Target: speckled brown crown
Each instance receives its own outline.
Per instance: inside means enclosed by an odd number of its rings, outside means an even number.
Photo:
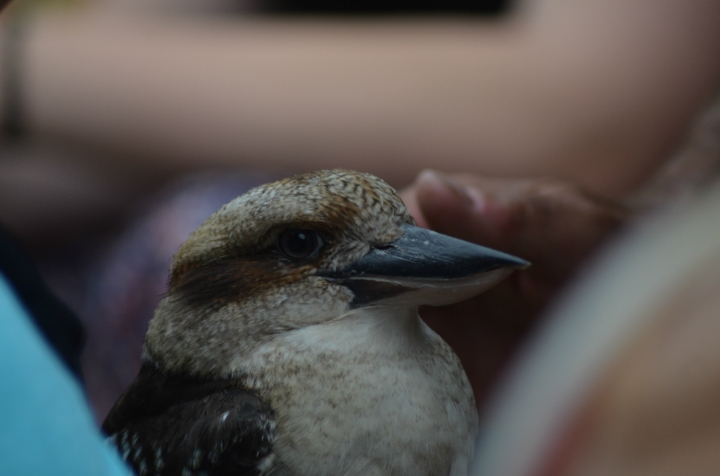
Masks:
[[[405,223],[414,224],[413,219],[395,190],[384,181],[370,174],[346,170],[324,170],[296,176],[260,186],[228,203],[205,221],[180,248],[176,255],[172,270],[172,276],[176,276],[192,268],[211,262],[260,250],[268,246],[268,238],[273,228],[290,224],[299,227],[312,227],[330,231],[336,236],[372,236],[374,240],[389,241],[398,236],[383,236],[396,233],[396,225]]]

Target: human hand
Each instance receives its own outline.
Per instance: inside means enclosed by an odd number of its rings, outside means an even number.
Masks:
[[[481,404],[515,349],[532,327],[539,314],[599,244],[629,219],[629,213],[622,205],[595,197],[570,184],[549,180],[490,179],[471,174],[445,175],[425,170],[413,185],[400,194],[418,224],[442,233],[510,253],[530,261],[532,265],[529,269],[517,272],[489,291],[468,301],[448,306],[422,309],[421,314],[424,320],[451,345],[460,358],[473,386],[477,400]]]

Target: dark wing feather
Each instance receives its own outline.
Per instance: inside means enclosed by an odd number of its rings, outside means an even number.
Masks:
[[[172,375],[161,371],[151,363],[146,361],[135,381],[118,401],[103,424],[103,429],[111,438],[123,457],[139,475],[176,476],[254,476],[260,474],[258,467],[271,453],[275,429],[273,413],[259,398],[240,386],[236,381],[219,379],[213,380]]]

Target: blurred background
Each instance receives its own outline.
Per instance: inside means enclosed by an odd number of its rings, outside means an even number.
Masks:
[[[192,230],[221,205],[254,186],[281,177],[322,168],[349,168],[376,174],[400,189],[426,168],[496,177],[553,177],[574,183],[601,197],[618,200],[635,192],[680,146],[694,117],[705,107],[720,83],[720,5],[716,1],[635,0],[396,1],[266,0],[16,0],[3,12],[0,36],[0,112],[4,131],[0,156],[0,221],[28,248],[52,288],[76,311],[86,326],[89,338],[83,362],[90,400],[99,421],[138,371],[144,329],[163,293],[172,254]]]

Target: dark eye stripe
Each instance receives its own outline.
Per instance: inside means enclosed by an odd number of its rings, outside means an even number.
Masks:
[[[181,266],[174,266],[170,278],[169,294],[179,296],[189,305],[211,311],[219,310],[230,302],[238,302],[264,293],[272,289],[294,283],[304,278],[311,271],[311,264],[301,260],[315,255],[324,242],[317,232],[303,228],[293,228],[281,233],[273,245],[263,251],[227,257],[215,260],[210,256],[185,263]],[[288,235],[282,249],[280,238],[284,234]],[[280,263],[279,256],[287,258],[285,265]],[[299,239],[300,243],[294,243],[292,239]]]
[[[294,283],[303,278],[308,273],[308,265],[293,266],[292,268],[278,269],[278,257],[268,253],[255,257],[227,259],[185,270],[181,273],[174,274],[171,278],[169,293],[179,295],[191,306],[199,306],[211,311],[220,309],[229,303],[238,301],[262,294],[272,289]]]

